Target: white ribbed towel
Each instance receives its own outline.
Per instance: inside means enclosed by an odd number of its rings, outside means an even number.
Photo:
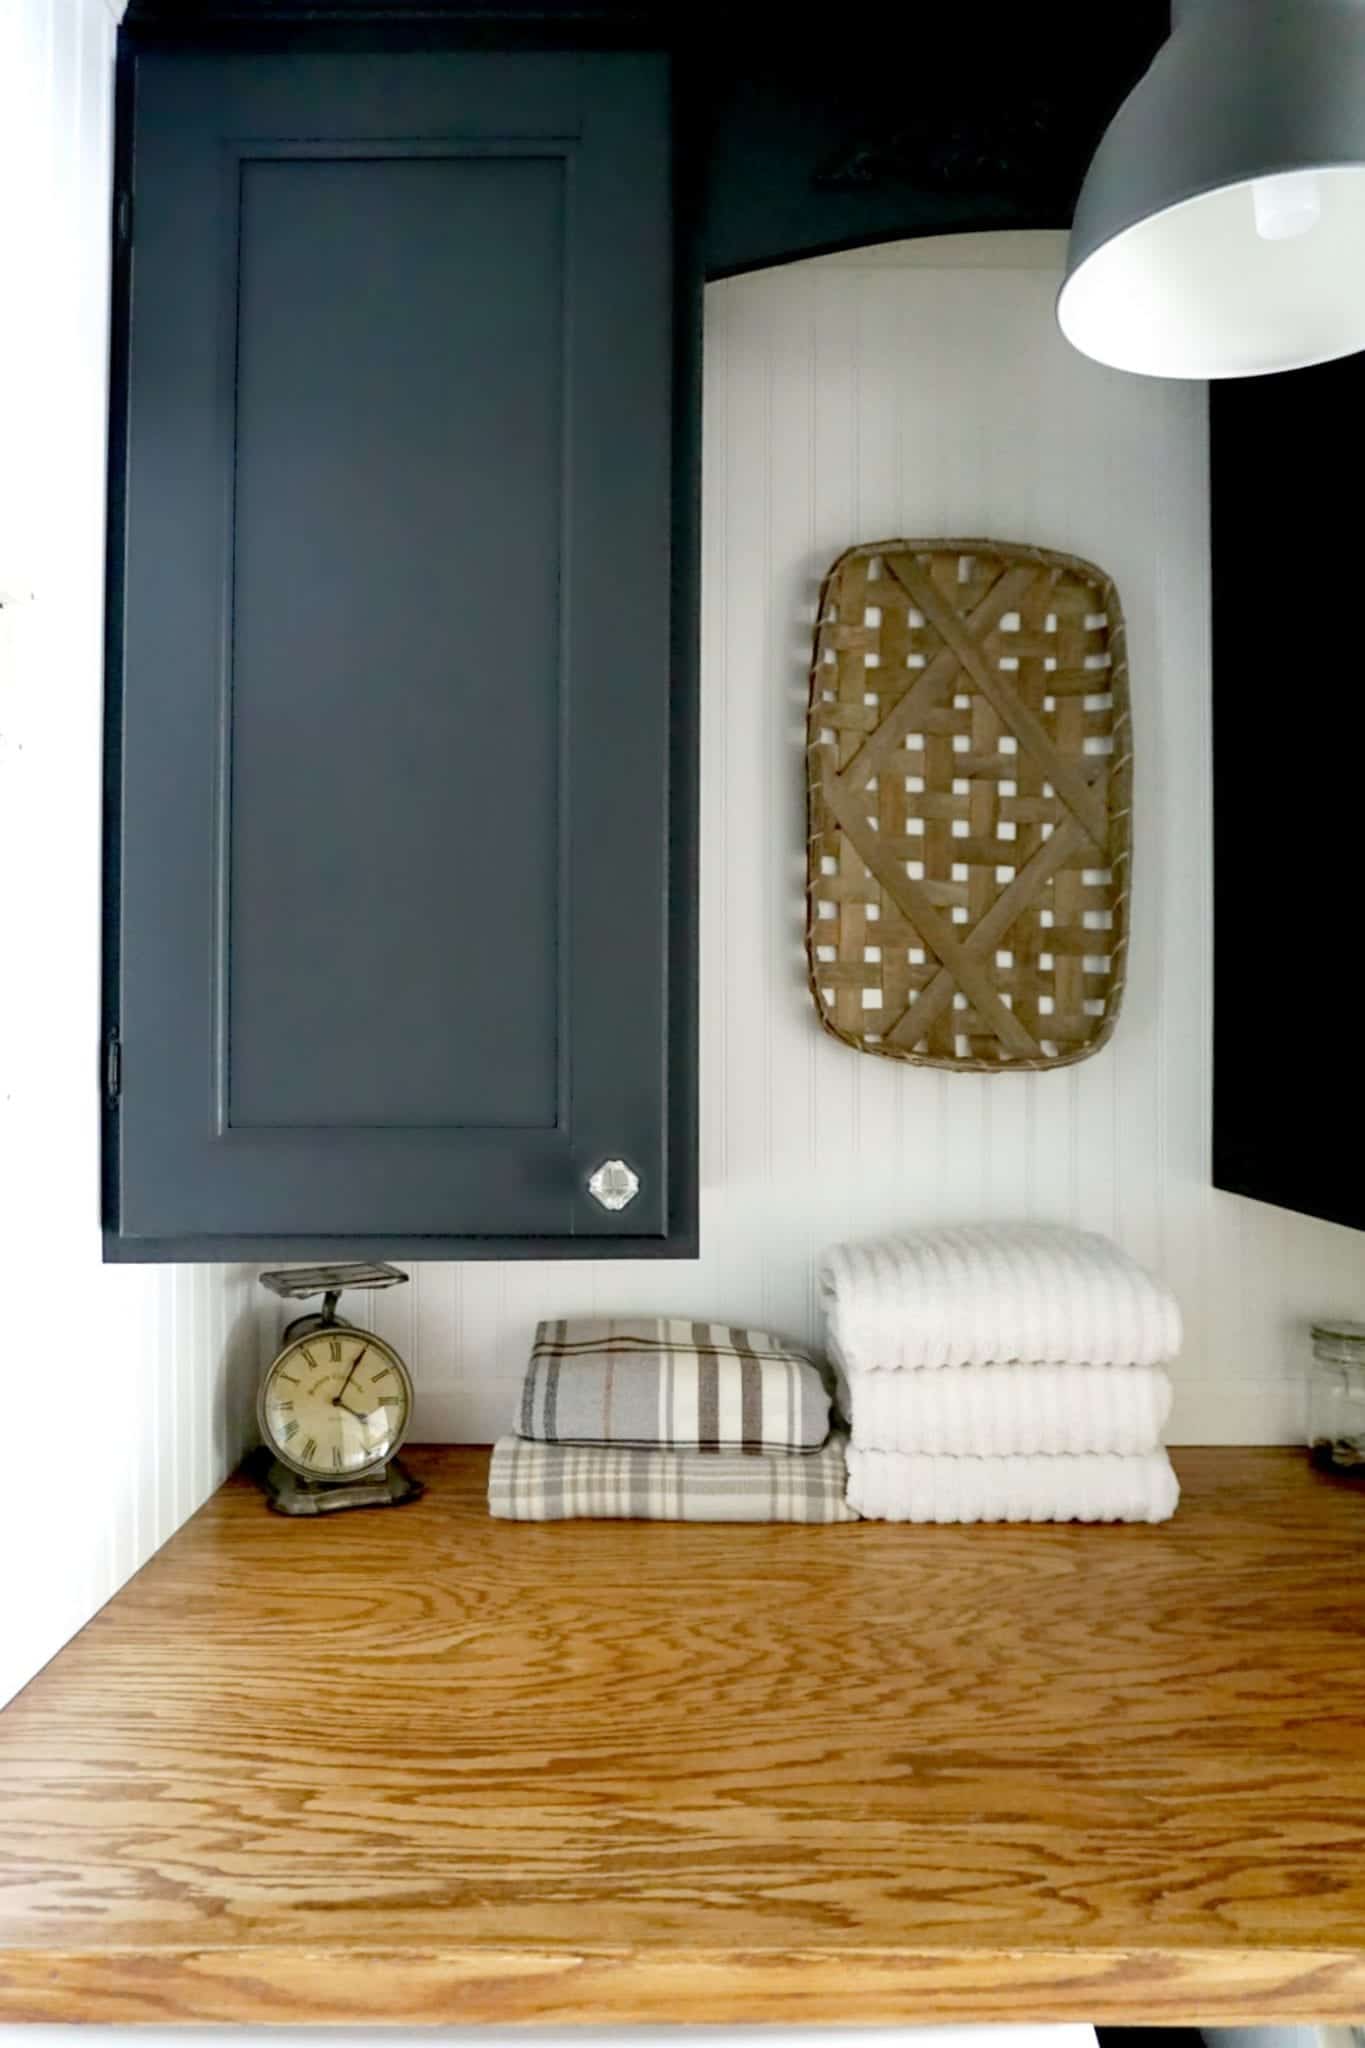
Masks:
[[[1180,1314],[1172,1294],[1107,1238],[1058,1226],[998,1224],[928,1229],[890,1240],[837,1247],[827,1254],[820,1276],[828,1345],[835,1362],[850,1370],[887,1370],[1018,1361],[1106,1364],[1160,1364],[1176,1356],[1181,1342]]]
[[[865,1518],[893,1522],[944,1523],[1010,1522],[1161,1522],[1172,1516],[1179,1498],[1179,1484],[1164,1450],[1133,1457],[1109,1455],[992,1457],[941,1457],[849,1449],[847,1503]]]
[[[991,1457],[1099,1453],[1129,1456],[1156,1450],[1171,1409],[1173,1390],[1168,1374],[1160,1367],[1041,1364],[965,1365],[934,1372],[858,1372],[840,1376],[839,1405],[850,1421],[854,1448],[935,1455]]]

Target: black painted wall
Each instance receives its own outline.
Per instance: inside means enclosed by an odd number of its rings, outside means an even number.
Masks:
[[[1353,496],[1365,451],[1362,356],[1318,368],[1212,387],[1211,408],[1214,679],[1214,1181],[1222,1189],[1365,1229],[1365,1095],[1356,1072],[1355,1042],[1362,987],[1360,952],[1365,695],[1357,660],[1360,564]]]

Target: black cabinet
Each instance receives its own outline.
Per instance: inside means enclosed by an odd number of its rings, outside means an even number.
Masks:
[[[1357,1167],[1365,1126],[1359,1085],[1342,1076],[1351,1061],[1354,936],[1359,917],[1357,760],[1365,749],[1365,699],[1353,670],[1352,598],[1358,566],[1353,514],[1342,488],[1358,470],[1365,360],[1358,356],[1318,368],[1211,387],[1214,678],[1214,1182],[1221,1189],[1365,1229],[1365,1184]]]
[[[142,49],[125,61],[110,546],[106,1246],[115,1259],[396,1251],[411,1256],[690,1253],[695,1231],[695,278],[678,220],[670,59],[651,51],[293,49]],[[594,1167],[617,1157],[634,1169],[640,1192],[613,1212],[587,1190]]]

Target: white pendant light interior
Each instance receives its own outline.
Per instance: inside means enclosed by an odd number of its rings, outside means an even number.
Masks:
[[[1365,348],[1365,167],[1329,167],[1308,176],[1310,198],[1303,198],[1303,172],[1234,184],[1178,205],[1111,238],[1068,278],[1058,301],[1058,318],[1065,336],[1083,353],[1117,368],[1159,376],[1196,379],[1256,375],[1319,363]]]

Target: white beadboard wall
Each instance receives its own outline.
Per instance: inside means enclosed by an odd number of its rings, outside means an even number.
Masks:
[[[6,1441],[0,1508],[0,1703],[19,1688],[205,1498],[242,1451],[256,1373],[252,1267],[104,1269],[98,1234],[98,1092],[103,491],[114,14],[103,0],[0,0],[0,1249],[4,1262],[4,1335],[0,1358]]]
[[[1210,735],[1205,390],[1109,374],[1079,358],[1058,336],[1052,312],[1064,239],[1035,235],[896,246],[716,284],[707,291],[704,498],[702,993],[703,1252],[698,1263],[416,1265],[410,1287],[348,1308],[390,1334],[415,1364],[419,1435],[484,1442],[507,1425],[535,1319],[582,1310],[650,1309],[755,1322],[803,1337],[816,1334],[815,1263],[827,1242],[935,1219],[1030,1215],[1107,1230],[1174,1285],[1188,1320],[1172,1436],[1180,1442],[1292,1441],[1301,1429],[1300,1328],[1313,1312],[1362,1312],[1365,1272],[1356,1234],[1214,1193],[1210,1186]],[[853,540],[935,534],[992,535],[1042,543],[1095,558],[1117,577],[1129,624],[1138,751],[1135,920],[1127,1006],[1110,1049],[1053,1076],[940,1076],[853,1053],[819,1033],[804,985],[801,939],[803,707],[816,588],[832,557]]]

